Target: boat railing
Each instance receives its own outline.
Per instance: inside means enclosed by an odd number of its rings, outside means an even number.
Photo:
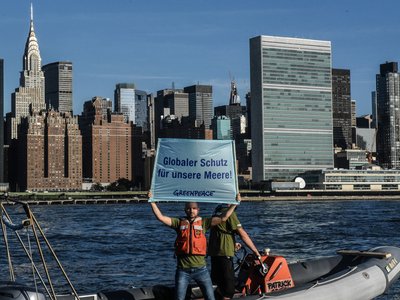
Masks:
[[[56,294],[48,266],[48,263],[45,258],[45,252],[50,254],[50,256],[57,265],[62,274],[66,280],[74,298],[75,299],[81,300],[73,285],[65,271],[53,248],[44,233],[40,225],[28,204],[17,199],[11,199],[6,192],[4,195],[0,197],[1,221],[1,225],[8,263],[10,281],[15,282],[15,275],[9,241],[9,235],[8,230],[12,231],[16,237],[24,252],[32,266],[33,274],[37,276],[50,299],[55,300],[59,298]],[[15,204],[20,205],[23,207],[26,217],[19,223],[14,223],[10,215],[7,211],[5,204]],[[35,262],[32,255],[33,251],[29,235],[31,231],[36,245],[36,250],[40,257],[39,263]],[[19,232],[19,231],[25,229],[28,237],[28,241],[27,244],[23,241]],[[47,279],[47,284],[44,278],[39,269],[43,270]],[[40,263],[41,268],[38,267]]]

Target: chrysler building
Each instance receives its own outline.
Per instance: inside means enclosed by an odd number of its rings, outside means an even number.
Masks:
[[[17,127],[21,122],[21,118],[30,116],[33,112],[39,112],[46,109],[45,100],[45,79],[41,67],[41,59],[38,42],[34,31],[33,18],[33,9],[31,3],[31,8],[30,27],[28,37],[25,46],[23,57],[23,69],[20,74],[20,86],[16,88],[14,93],[12,93],[12,105],[11,129],[11,139],[17,139]]]

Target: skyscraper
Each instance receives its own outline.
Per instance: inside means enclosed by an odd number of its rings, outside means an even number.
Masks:
[[[205,128],[208,129],[210,128],[212,117],[213,119],[213,107],[212,90],[212,86],[208,85],[195,85],[189,86],[184,88],[184,92],[188,93],[189,101],[189,116],[196,124],[196,126],[200,126],[204,123]]]
[[[333,122],[333,141],[335,147],[341,147],[342,149],[346,149],[351,148],[352,140],[352,115],[351,102],[350,79],[350,70],[344,69],[332,69],[332,100]]]
[[[376,91],[372,91],[371,94],[372,113],[372,122],[371,126],[372,128],[376,128],[377,120],[377,106]]]
[[[114,106],[115,112],[122,113],[124,116],[125,123],[130,121],[135,124],[136,120],[135,109],[135,85],[132,83],[118,83],[114,91]]]
[[[17,139],[17,128],[21,121],[21,118],[29,116],[33,112],[39,112],[46,109],[45,100],[45,81],[43,72],[41,69],[41,59],[38,42],[35,33],[33,23],[33,9],[31,4],[31,10],[30,27],[26,43],[23,58],[23,70],[20,74],[20,85],[12,95],[12,100],[11,107],[12,111],[10,128],[11,126],[11,139]]]
[[[72,112],[73,108],[73,101],[72,70],[73,70],[71,62],[63,61],[48,64],[42,67],[44,73],[45,79],[45,101],[48,109],[53,109],[62,113],[68,112]]]
[[[248,92],[245,97],[246,99],[246,104],[247,122],[247,130],[246,135],[247,139],[251,139],[251,118],[251,94],[252,93]]]
[[[148,141],[147,141],[149,149],[155,149],[156,141],[156,133],[155,135],[156,129],[156,125],[159,125],[155,123],[155,99],[153,95],[154,94],[148,94],[147,97],[147,108],[148,124],[149,128],[147,133],[148,137]]]
[[[148,131],[149,127],[148,123],[148,119],[147,108],[148,110],[147,101],[147,93],[144,91],[140,90],[136,90],[135,93],[135,120],[134,124],[137,126],[141,127],[143,131]]]
[[[378,162],[382,167],[390,169],[396,169],[400,168],[400,117],[399,113],[400,107],[400,75],[398,72],[398,62],[389,62],[380,65],[380,73],[376,75],[376,89],[377,111],[377,139],[376,143],[377,151],[377,156]]]
[[[0,58],[0,117],[1,115],[0,124],[0,183],[5,181],[4,180],[4,123],[3,119],[4,113],[4,60]]]
[[[351,125],[352,127],[356,127],[356,111],[357,105],[356,100],[352,99],[351,102]]]
[[[160,138],[160,131],[162,127],[163,120],[168,116],[174,116],[177,120],[179,122],[184,118],[189,116],[189,101],[188,94],[181,89],[171,88],[173,89],[165,89],[157,91],[157,95],[153,102],[154,102],[152,109],[154,116],[154,121],[153,125],[154,131],[154,141],[156,146],[159,136]]]
[[[253,182],[281,179],[292,181],[300,173],[309,170],[333,167],[333,153],[331,69],[331,45],[329,41],[323,41],[267,36],[260,36],[250,39],[250,69],[251,91],[252,149]]]
[[[187,93],[186,93],[181,89],[174,89],[172,90],[163,90],[166,92],[164,96],[164,108],[166,108],[169,110],[169,114],[174,116],[180,120],[184,117],[190,116],[189,115],[189,97]],[[166,109],[164,112],[164,116],[166,116],[165,111],[166,113]]]
[[[356,121],[356,113],[357,105],[356,100],[352,99],[351,102],[351,123],[352,135],[351,133],[352,140],[352,144],[356,145],[356,139],[357,141],[356,134],[357,134],[356,131],[357,122]]]
[[[224,116],[215,116],[212,120],[213,139],[218,140],[231,140],[232,138],[231,123],[231,121],[228,117]]]

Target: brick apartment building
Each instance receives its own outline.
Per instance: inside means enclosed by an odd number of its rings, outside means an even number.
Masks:
[[[15,189],[21,191],[29,190],[36,191],[47,190],[51,191],[74,190],[80,190],[82,186],[82,150],[81,145],[82,141],[77,118],[68,113],[61,113],[51,110],[47,112],[36,113],[22,120],[20,127],[18,143],[17,147],[18,151],[18,177],[15,178]]]
[[[132,145],[133,125],[124,121],[124,115],[109,111],[105,114],[103,109],[107,100],[100,97],[94,97],[92,100],[85,102],[83,112],[79,122],[83,138],[83,176],[85,180],[89,180],[94,183],[108,184],[116,181],[121,178],[133,180],[132,169]]]

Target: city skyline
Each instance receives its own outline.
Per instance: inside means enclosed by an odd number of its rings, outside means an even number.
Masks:
[[[82,112],[84,103],[96,95],[113,99],[115,84],[122,82],[134,82],[137,89],[156,94],[157,90],[169,88],[174,84],[178,88],[195,84],[212,85],[214,106],[228,104],[231,78],[236,80],[242,104],[250,87],[249,68],[249,39],[259,35],[270,35],[332,41],[332,68],[351,69],[351,98],[357,100],[357,115],[371,113],[371,92],[375,90],[375,76],[379,71],[379,65],[387,61],[398,61],[400,49],[395,37],[400,31],[395,13],[400,4],[393,0],[384,2],[362,1],[322,3],[315,1],[281,1],[277,3],[266,1],[255,1],[250,3],[231,1],[188,3],[181,1],[143,3],[139,1],[121,0],[118,5],[105,0],[97,1],[95,6],[89,2],[67,1],[33,1],[35,29],[42,57],[42,65],[58,61],[71,61],[74,66],[74,100],[73,107],[75,115]],[[29,29],[30,1],[0,2],[0,32],[4,42],[0,49],[0,58],[4,58],[4,113],[11,111],[11,94],[19,85],[19,74],[22,69],[23,48]]]

